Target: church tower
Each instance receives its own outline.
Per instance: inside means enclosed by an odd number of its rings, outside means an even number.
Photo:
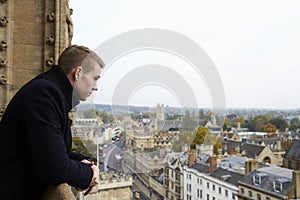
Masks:
[[[157,104],[157,109],[156,113],[157,117],[157,120],[162,121],[166,120],[165,119],[165,115],[164,104]]]

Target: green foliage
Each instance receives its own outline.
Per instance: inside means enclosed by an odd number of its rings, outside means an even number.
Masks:
[[[85,110],[82,112],[83,118],[96,118],[98,114],[98,111],[95,109],[92,108],[90,109]]]
[[[72,139],[73,143],[73,151],[80,153],[89,157],[92,157],[93,153],[95,157],[96,147],[96,146],[93,142],[93,141],[88,140],[84,140],[79,137],[74,136]]]
[[[265,115],[260,115],[253,117],[255,118],[250,118],[247,122],[245,126],[251,131],[254,131],[259,132],[263,131],[263,126],[268,123],[270,122],[271,118],[271,116],[267,114],[263,114]]]
[[[185,144],[190,145],[193,140],[195,133],[186,131],[182,132],[181,132],[178,137],[179,137],[178,140],[174,141],[173,144],[172,148],[174,152],[181,152],[182,145],[183,147]]]
[[[198,120],[197,120],[193,118],[188,116],[184,116],[182,119],[183,127],[181,128],[185,131],[194,131],[198,124],[199,123]]]
[[[278,118],[273,118],[275,119],[271,119],[270,122],[271,123],[277,127],[280,131],[285,131],[286,128],[288,128],[288,124],[285,120]]]
[[[205,139],[208,134],[209,130],[206,128],[202,126],[198,126],[195,131],[195,136],[190,146],[191,149],[196,149],[196,145],[199,144],[203,144]]]
[[[215,155],[219,155],[219,151],[222,147],[222,145],[220,141],[218,140],[213,147],[213,152]]]
[[[263,127],[263,132],[267,132],[268,133],[272,132],[276,132],[277,128],[276,126],[269,122],[270,123],[265,124]]]

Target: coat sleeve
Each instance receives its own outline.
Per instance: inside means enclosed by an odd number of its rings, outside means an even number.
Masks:
[[[64,136],[62,124],[65,119],[66,111],[63,97],[58,89],[51,85],[42,83],[27,95],[24,98],[24,102],[23,125],[27,140],[28,146],[31,152],[31,157],[36,174],[43,180],[49,184],[56,185],[63,183],[67,183],[71,186],[82,188],[87,188],[91,180],[93,173],[89,165],[80,162],[76,160],[72,160],[68,155],[66,145],[64,141]]]

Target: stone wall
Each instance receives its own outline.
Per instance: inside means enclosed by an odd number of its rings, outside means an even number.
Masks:
[[[36,75],[49,69],[57,62],[59,55],[71,42],[73,31],[73,24],[70,15],[72,11],[69,9],[68,0],[24,0],[20,1],[14,0],[0,0],[0,119],[6,106],[17,90]]]

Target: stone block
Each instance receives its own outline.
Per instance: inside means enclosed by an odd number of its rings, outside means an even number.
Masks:
[[[35,69],[42,70],[43,68],[43,59],[44,61],[42,54],[43,56],[43,48],[42,46],[34,45],[25,45],[24,63],[24,67],[22,68],[31,69]]]
[[[12,15],[14,21],[32,22],[36,22],[40,23],[44,22],[44,2],[46,1],[27,0],[23,0],[16,3],[14,3],[13,9],[14,7],[13,15],[13,17]]]
[[[21,44],[14,44],[13,47],[13,62],[12,67],[15,68],[23,68],[24,66],[24,61],[25,49],[25,45]]]
[[[18,44],[37,45],[43,45],[45,42],[43,31],[43,24],[39,23],[23,22],[14,22],[13,37],[14,35],[14,44]]]
[[[11,84],[17,87],[18,88],[23,85],[36,76],[41,73],[41,70],[37,70],[29,69],[28,70],[24,69],[20,69],[14,68],[11,72]]]

